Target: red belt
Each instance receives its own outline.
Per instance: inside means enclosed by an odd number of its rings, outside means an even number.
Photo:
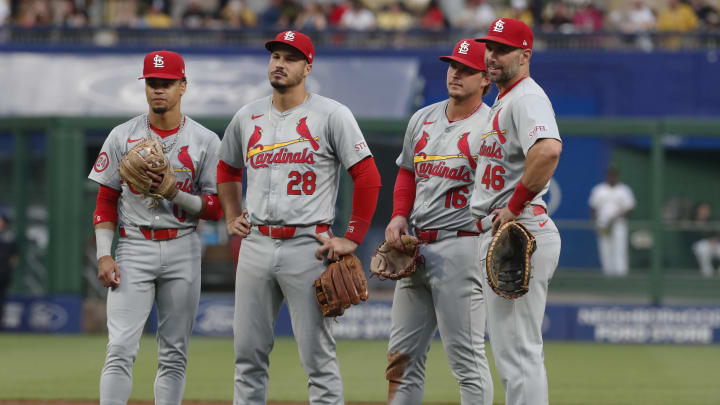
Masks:
[[[138,228],[145,238],[149,240],[153,240],[157,241],[168,240],[176,238],[178,234],[178,228],[161,229],[157,229],[145,228]],[[121,237],[127,237],[127,233],[124,227],[121,226],[119,229],[119,233]]]
[[[415,233],[417,238],[424,243],[428,243],[435,242],[438,238],[438,230],[424,230],[416,229]],[[457,237],[472,236],[477,236],[481,233],[475,232],[461,231],[457,231],[456,234]]]
[[[278,226],[259,225],[258,230],[264,235],[276,239],[286,239],[294,237],[297,227],[293,226]],[[330,226],[327,224],[318,224],[315,228],[315,233],[322,233],[328,231]]]

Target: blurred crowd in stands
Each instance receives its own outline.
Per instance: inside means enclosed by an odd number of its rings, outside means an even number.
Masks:
[[[696,32],[720,31],[720,0],[400,0],[102,0],[0,0],[0,24],[21,27],[120,27],[143,28],[236,29],[251,27],[321,31],[330,28],[363,31],[371,30],[404,31],[411,29],[441,30],[451,28],[485,31],[493,20],[500,17],[511,17],[521,19],[538,31],[554,33],[588,33],[606,31],[633,34],[648,32]]]

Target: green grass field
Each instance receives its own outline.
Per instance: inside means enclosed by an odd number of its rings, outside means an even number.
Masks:
[[[625,404],[682,405],[720,404],[720,346],[621,345],[550,342],[544,348],[550,388],[550,403],[557,405]],[[103,364],[106,336],[61,336],[0,334],[0,399],[49,399],[96,400],[98,395],[99,372]],[[194,337],[191,343],[185,399],[189,401],[232,401],[233,351],[231,339]],[[386,341],[352,341],[342,340],[337,343],[347,402],[384,402],[387,385],[384,377]],[[304,373],[300,365],[295,343],[290,339],[278,339],[271,357],[269,399],[273,401],[307,401],[307,394]],[[425,397],[425,403],[458,403],[459,399],[457,385],[450,373],[441,344],[436,342],[429,353]],[[157,345],[152,337],[145,337],[142,343],[136,366],[132,400],[152,400]],[[495,403],[503,404],[504,394],[494,368]]]

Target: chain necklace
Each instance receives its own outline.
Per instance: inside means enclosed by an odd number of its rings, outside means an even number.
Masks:
[[[156,136],[160,137],[160,142],[163,148],[163,152],[167,155],[174,150],[176,144],[183,131],[187,117],[183,116],[182,117],[177,133],[172,136],[171,135],[172,141],[166,148],[163,138],[156,134]],[[146,132],[148,139],[152,138],[154,131],[152,131],[149,118],[149,114],[145,114]]]

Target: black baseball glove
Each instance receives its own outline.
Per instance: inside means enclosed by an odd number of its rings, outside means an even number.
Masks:
[[[520,222],[510,221],[499,228],[492,240],[486,256],[486,268],[489,285],[498,295],[508,299],[512,299],[520,297],[528,292],[532,268],[531,263],[531,257],[536,248],[535,238]]]

